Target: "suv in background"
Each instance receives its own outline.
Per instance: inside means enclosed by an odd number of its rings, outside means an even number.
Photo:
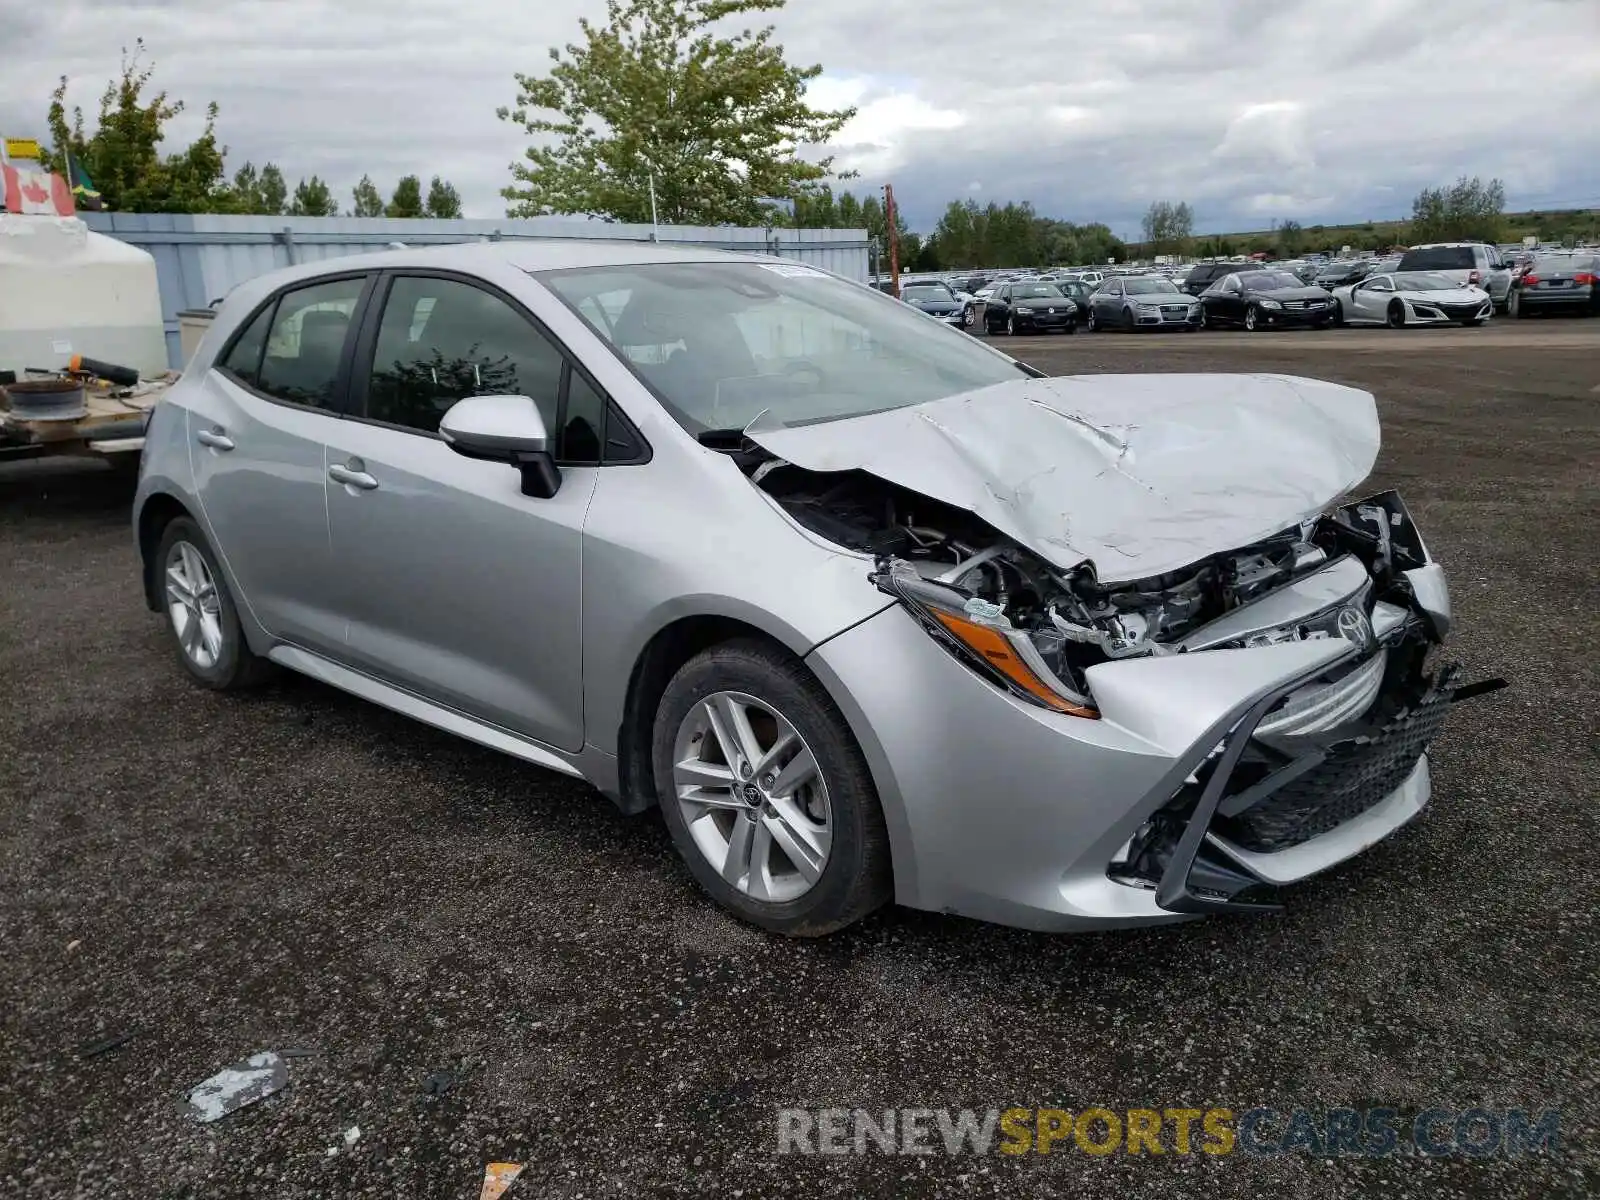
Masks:
[[[1179,285],[1182,290],[1197,297],[1214,283],[1229,274],[1262,269],[1260,264],[1255,262],[1221,262],[1196,264]]]
[[[1488,292],[1497,311],[1505,311],[1513,277],[1510,269],[1495,246],[1483,243],[1459,242],[1417,245],[1411,248],[1402,256],[1397,270],[1403,272],[1436,272],[1444,274],[1463,285],[1476,285]]]

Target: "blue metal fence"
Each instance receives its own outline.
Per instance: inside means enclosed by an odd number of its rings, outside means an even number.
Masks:
[[[627,225],[571,218],[429,220],[376,218],[185,215],[86,212],[78,214],[90,228],[151,252],[157,265],[169,361],[181,367],[178,312],[205,307],[245,280],[285,266],[383,249],[397,241],[412,246],[491,240],[571,238],[648,241],[757,253],[776,253],[862,281],[867,281],[869,241],[865,230],[789,229]]]

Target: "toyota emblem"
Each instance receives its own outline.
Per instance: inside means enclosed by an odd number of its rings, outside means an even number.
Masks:
[[[1341,637],[1359,646],[1369,645],[1373,635],[1369,620],[1359,608],[1347,607],[1339,612],[1336,621],[1336,628]]]

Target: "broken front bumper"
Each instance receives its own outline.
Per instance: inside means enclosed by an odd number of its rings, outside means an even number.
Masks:
[[[1288,815],[1284,821],[1309,835],[1273,850],[1251,849],[1238,821],[1217,815],[1225,799],[1237,806],[1242,788],[1268,780],[1245,807],[1298,786],[1346,787],[1363,768],[1340,765],[1344,751],[1329,745],[1320,762],[1305,762],[1309,748],[1266,775],[1245,756],[1255,730],[1283,699],[1363,655],[1353,643],[1332,639],[1124,660],[1092,668],[1099,721],[1054,713],[1001,692],[938,646],[902,608],[886,610],[821,645],[807,658],[849,719],[873,771],[891,837],[898,902],[1041,931],[1146,924],[1241,906],[1242,893],[1301,880],[1359,853],[1416,815],[1429,798],[1428,767],[1420,749],[1397,781],[1371,805],[1324,830]],[[1113,866],[1152,824],[1172,824],[1155,879],[1112,878]]]

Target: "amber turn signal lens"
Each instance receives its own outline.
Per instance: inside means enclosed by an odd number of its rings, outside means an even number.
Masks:
[[[1043,681],[1021,658],[1006,637],[998,629],[968,621],[952,613],[935,608],[929,610],[941,625],[992,668],[1044,706],[1064,714],[1094,719],[1100,716],[1097,710],[1073,703],[1060,695]]]

